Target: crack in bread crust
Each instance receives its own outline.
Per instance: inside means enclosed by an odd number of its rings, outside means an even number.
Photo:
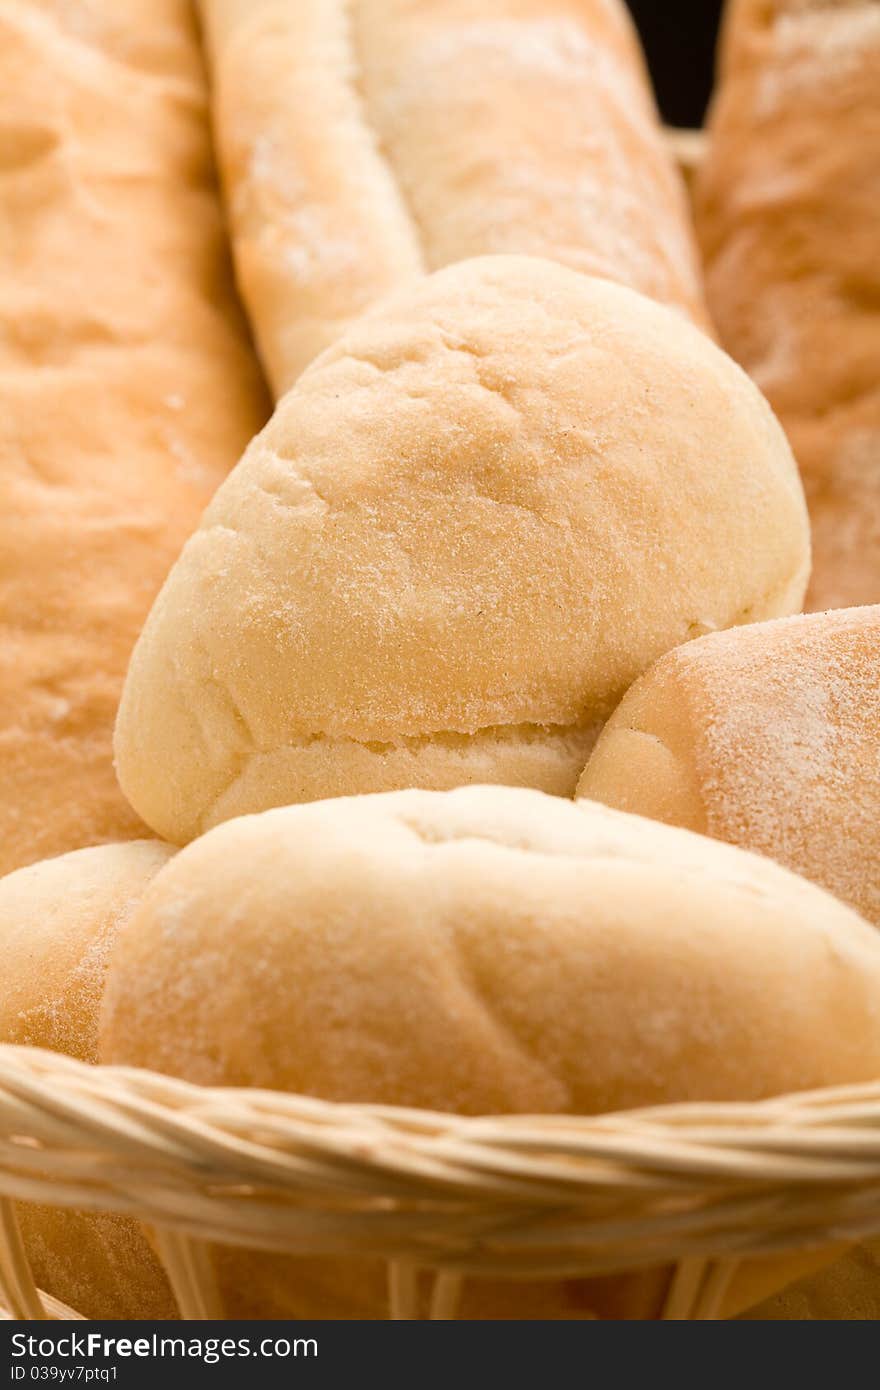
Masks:
[[[399,753],[414,758],[424,751],[446,751],[452,754],[474,752],[500,744],[515,750],[516,745],[524,749],[546,747],[555,750],[562,759],[568,749],[574,770],[570,789],[558,793],[572,795],[578,778],[601,731],[603,719],[565,725],[531,722],[503,725],[492,725],[466,732],[443,730],[414,735],[402,735],[393,741],[365,740],[319,732],[285,740],[283,745],[262,749],[256,746],[239,750],[233,773],[221,791],[213,797],[198,818],[199,835],[226,817],[219,809],[230,797],[259,760],[281,760],[288,754],[307,751],[322,746],[372,755],[378,759]]]

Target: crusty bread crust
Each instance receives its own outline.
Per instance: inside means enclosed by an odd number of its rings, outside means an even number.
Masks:
[[[651,821],[522,789],[471,787],[447,793],[405,792],[289,807],[227,822],[183,850],[153,881],[112,955],[100,1026],[102,1059],[155,1069],[203,1084],[267,1087],[346,1102],[420,1106],[459,1113],[589,1113],[682,1100],[742,1100],[877,1076],[880,1065],[880,936],[836,899],[763,858]],[[230,1315],[378,1317],[386,1307],[386,1272],[372,1263],[287,1260],[229,1251],[220,1267]],[[462,1314],[472,1317],[656,1316],[666,1280],[662,1271],[629,1278],[526,1285],[477,1282],[468,1289]],[[727,1307],[737,1310],[803,1266],[797,1260],[743,1271]]]
[[[721,82],[711,115],[710,136],[696,191],[697,222],[705,258],[707,296],[724,345],[744,365],[770,400],[789,436],[804,479],[813,530],[814,568],[807,603],[814,610],[880,602],[880,189],[880,6],[873,0],[733,0],[725,31]]]
[[[199,0],[212,60],[215,128],[240,285],[277,396],[371,302],[420,275],[474,256],[502,253],[537,255],[629,285],[708,326],[681,179],[664,144],[637,37],[621,0],[447,0]]]
[[[70,6],[9,0],[0,7],[0,243],[4,268],[0,292],[0,872],[79,846],[143,833],[143,826],[118,792],[111,761],[111,731],[124,672],[137,634],[155,592],[206,502],[264,416],[264,390],[233,300],[209,153],[204,80],[189,7],[181,0],[98,0]]]
[[[282,803],[403,786],[446,787],[491,779],[572,795],[599,725],[634,679],[663,651],[705,630],[798,610],[808,570],[808,534],[801,486],[783,433],[752,383],[705,335],[674,313],[631,291],[531,257],[486,257],[425,277],[365,318],[306,371],[215,498],[167,581],[139,640],[126,681],[116,733],[117,770],[129,800],[159,834],[181,844],[224,818]]]

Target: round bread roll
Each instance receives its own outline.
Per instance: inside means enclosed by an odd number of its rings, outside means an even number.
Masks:
[[[136,810],[163,837],[182,844],[223,819],[280,804],[409,786],[443,788],[480,781],[528,785],[571,796],[599,725],[634,678],[660,653],[705,630],[794,611],[801,604],[810,558],[805,506],[792,456],[771,411],[743,373],[697,329],[637,293],[537,259],[502,256],[466,262],[425,279],[366,318],[305,373],[216,496],[163,587],[136,648],[121,701],[115,744],[120,783]]]
[[[419,1106],[460,1113],[591,1113],[669,1101],[755,1099],[783,1092],[875,1078],[880,1072],[880,937],[848,908],[768,860],[647,820],[522,789],[475,787],[444,793],[413,791],[284,808],[222,825],[186,849],[157,877],[113,952],[101,1020],[100,1055],[104,1061],[148,1067],[199,1083],[277,1088],[344,1101]],[[225,1253],[217,1266],[231,1316],[382,1317],[385,1285],[379,1268]],[[465,1297],[465,1316],[568,1317],[657,1314],[666,1275],[534,1285],[479,1283]],[[726,1306],[737,1312],[798,1265],[759,1265],[757,1286],[744,1270]]]
[[[153,875],[167,862],[172,850],[158,842],[136,841],[125,844],[81,850],[16,871],[0,881],[0,966],[4,984],[0,996],[0,1042],[45,1048],[89,1062],[96,1061],[98,1014],[110,947]],[[38,1286],[89,1318],[164,1319],[176,1317],[176,1306],[161,1267],[135,1223],[110,1214],[88,1214],[23,1203],[17,1207],[21,1230]]]
[[[213,493],[266,415],[264,388],[232,288],[227,242],[213,174],[206,108],[207,85],[190,0],[3,0],[0,4],[0,610],[0,874],[83,846],[137,839],[148,832],[121,795],[112,764],[112,731],[130,653],[162,580]]]
[[[665,655],[631,689],[605,727],[580,782],[577,794],[716,837],[767,855],[829,889],[880,927],[880,606],[788,618],[704,637]]]

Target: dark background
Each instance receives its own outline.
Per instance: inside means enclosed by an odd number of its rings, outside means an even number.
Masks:
[[[684,127],[701,126],[712,85],[715,46],[722,0],[627,0],[637,23],[648,58],[662,114],[668,124]]]

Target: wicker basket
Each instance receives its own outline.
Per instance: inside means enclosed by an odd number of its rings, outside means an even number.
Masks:
[[[670,1319],[716,1318],[731,1274],[739,1260],[880,1233],[880,1084],[829,1090],[750,1104],[688,1104],[589,1118],[560,1116],[471,1118],[386,1107],[335,1104],[276,1092],[202,1088],[147,1072],[87,1065],[36,1049],[0,1046],[0,1292],[13,1318],[75,1318],[79,1315],[36,1290],[19,1234],[14,1199],[126,1214],[151,1222],[182,1316],[189,1319],[224,1317],[207,1254],[212,1242],[277,1252],[378,1257],[388,1262],[391,1318],[420,1318],[416,1271],[435,1271],[428,1317],[454,1318],[463,1279],[470,1275],[521,1278],[585,1277],[672,1262],[677,1266],[663,1316]]]

